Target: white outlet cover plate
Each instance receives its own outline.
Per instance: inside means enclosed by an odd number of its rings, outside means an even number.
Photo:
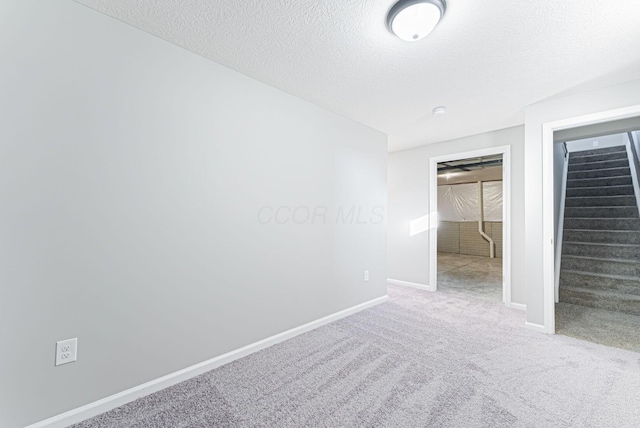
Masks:
[[[77,360],[77,338],[75,338],[56,342],[56,360],[55,365],[57,366],[73,362]]]
[[[368,271],[364,271],[364,281],[369,281],[369,271],[367,270]]]

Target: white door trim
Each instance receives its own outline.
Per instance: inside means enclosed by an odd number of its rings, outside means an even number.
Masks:
[[[633,117],[640,116],[640,105],[627,107],[554,121],[542,123],[542,174],[543,186],[542,190],[543,208],[543,276],[544,304],[544,329],[546,333],[555,334],[555,292],[554,221],[554,181],[553,158],[553,135],[555,131],[567,129]]]
[[[429,161],[429,274],[429,283],[433,289],[437,291],[437,228],[438,224],[437,213],[437,163],[483,156],[502,154],[503,158],[503,301],[506,306],[519,309],[526,308],[521,304],[514,304],[511,300],[511,149],[510,145],[505,145],[460,153],[431,157]]]

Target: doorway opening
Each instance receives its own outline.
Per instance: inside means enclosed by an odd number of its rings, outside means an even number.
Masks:
[[[438,289],[464,293],[493,300],[502,301],[502,230],[503,226],[502,211],[503,202],[502,187],[502,154],[476,157],[438,163],[438,226],[437,249]]]
[[[430,210],[433,221],[429,237],[430,244],[429,259],[430,283],[435,290],[444,290],[502,302],[515,308],[520,305],[511,305],[510,268],[510,146],[492,148],[430,158]]]
[[[586,129],[596,132],[598,128],[606,127],[614,122],[621,123],[628,120],[636,120],[640,115],[640,104],[627,107],[542,123],[542,138],[541,142],[542,156],[542,234],[543,284],[543,294],[544,324],[540,325],[531,324],[536,330],[552,334],[556,333],[556,295],[555,288],[557,271],[556,266],[557,238],[555,229],[557,220],[555,211],[557,204],[554,200],[554,185],[557,174],[554,170],[554,140],[565,140],[567,135],[577,131],[581,132]],[[605,133],[599,135],[605,135],[618,132],[608,128]]]
[[[555,328],[557,333],[611,346],[640,352],[640,331],[636,328],[640,323],[640,166],[638,158],[640,147],[640,117],[600,124],[596,127],[587,126],[554,133],[554,142],[555,262]]]

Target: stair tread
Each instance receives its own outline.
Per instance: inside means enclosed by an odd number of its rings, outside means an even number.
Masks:
[[[631,173],[626,175],[608,176],[604,177],[600,177],[582,178],[568,178],[567,181],[572,181],[591,180],[601,180],[610,179],[623,178],[627,178],[627,177],[631,178]],[[611,187],[609,186],[595,186],[598,187]]]
[[[578,189],[583,190],[607,189],[607,191],[611,191],[611,189],[616,188],[622,188],[632,190],[633,188],[632,184],[619,184],[621,185],[601,186],[583,186]],[[613,196],[630,196],[630,194],[622,194],[620,195],[610,195]],[[567,190],[573,190],[577,188],[569,188],[568,186]],[[592,195],[595,196],[602,196],[600,195]],[[569,196],[567,197],[571,197],[573,196]]]
[[[599,149],[579,151],[575,152],[570,152],[570,158],[572,157],[573,159],[586,158],[599,156],[603,156],[621,153],[626,153],[626,149],[627,148],[613,151],[607,151],[605,150],[599,151]],[[590,153],[584,153],[588,151]]]
[[[640,278],[636,276],[621,275],[609,274],[598,273],[582,271],[563,269],[561,273],[567,273],[576,274],[601,278],[608,278],[620,280],[630,281],[637,282],[640,286]]]
[[[568,217],[573,220],[578,219],[599,220],[640,220],[640,217],[589,217]],[[582,230],[587,230],[585,229],[579,229]],[[566,229],[564,230],[568,230],[570,229]]]
[[[564,244],[568,244],[589,245],[603,247],[625,247],[629,248],[636,247],[640,247],[640,244],[629,244],[607,243],[588,242],[580,241],[564,241]]]
[[[626,146],[621,144],[620,145],[616,145],[608,147],[598,147],[580,150],[570,151],[569,153],[575,157],[590,156],[596,154],[611,153],[626,152]]]
[[[615,144],[605,147],[594,146],[587,149],[578,150],[574,150],[570,151],[571,154],[576,155],[588,153],[599,152],[615,152],[622,151],[626,150],[626,145],[622,143],[618,144]]]
[[[620,185],[606,186],[587,186],[580,188],[583,189],[596,189],[607,188],[609,189],[613,187],[618,187],[631,188],[634,186],[631,184],[618,184]],[[606,195],[609,196],[626,196],[624,195]]]
[[[574,291],[593,294],[603,296],[610,297],[614,299],[619,299],[623,298],[625,300],[638,301],[636,302],[640,303],[640,295],[631,294],[622,292],[618,290],[612,291],[607,291],[599,289],[594,289],[582,287],[568,286],[561,287],[566,291]]]
[[[630,207],[635,207],[635,203],[634,205],[624,206],[620,206],[616,205],[612,206],[587,206],[589,207],[582,206],[570,207],[566,207],[566,209],[591,209],[595,208],[602,209],[612,209],[610,208],[617,209],[627,209]]]
[[[627,233],[634,233],[632,232],[640,233],[640,231],[629,230],[619,229],[604,230],[600,229],[577,229],[566,228],[562,229],[565,231],[586,232],[600,232]]]
[[[573,157],[573,159],[569,158],[569,165],[580,165],[589,163],[608,162],[619,160],[628,160],[627,156],[621,156],[617,154],[622,152],[615,152],[613,153],[598,154],[586,156]]]
[[[576,208],[585,209],[606,208],[637,208],[636,204],[631,205],[617,205],[613,206],[591,205],[587,205],[569,206],[565,206],[565,209],[571,209]]]
[[[608,195],[606,196],[567,196],[566,199],[592,199],[613,198],[619,198],[617,199],[623,198],[627,198],[636,197],[632,195]],[[611,187],[609,186],[599,186],[602,187]]]
[[[570,206],[565,208],[565,219],[586,218],[602,218],[613,219],[636,218],[635,216],[639,213],[637,206],[602,206],[576,207]]]
[[[606,160],[591,162],[575,162],[570,165],[569,166],[569,167],[579,165],[594,164],[611,162],[622,161],[628,161],[628,159],[614,159],[612,160]],[[573,158],[576,159],[576,157]]]
[[[610,208],[637,208],[637,206],[635,203],[632,205],[616,205],[612,206],[604,205],[591,205],[569,206],[565,206],[565,209],[590,209],[601,208],[605,209]]]
[[[584,256],[574,255],[562,254],[562,258],[567,258],[587,260],[594,260],[607,262],[611,262],[631,264],[640,264],[639,260],[628,259],[612,258],[604,257]]]
[[[620,169],[627,169],[631,167],[627,166],[621,166],[619,167],[603,168],[587,170],[588,171],[567,171],[570,173],[589,173],[599,171],[615,170]]]

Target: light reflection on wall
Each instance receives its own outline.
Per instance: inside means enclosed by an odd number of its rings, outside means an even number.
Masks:
[[[432,213],[428,214],[410,221],[409,224],[409,234],[411,237],[430,230],[437,228],[438,222],[437,217],[438,219],[437,212]]]

